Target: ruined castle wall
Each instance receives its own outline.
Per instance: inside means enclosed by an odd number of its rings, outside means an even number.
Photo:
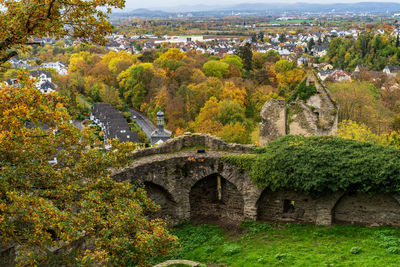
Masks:
[[[172,225],[179,222],[176,212],[177,204],[172,198],[169,192],[161,186],[155,184],[151,182],[144,182],[146,192],[149,198],[157,204],[160,205],[160,210],[157,212],[150,215],[154,218],[162,218],[166,220],[169,225]]]
[[[149,148],[134,151],[131,156],[132,159],[135,159],[148,156],[166,153],[171,153],[175,152],[180,151],[186,148],[197,147],[203,147],[207,148],[211,150],[218,150],[238,152],[247,152],[251,151],[255,147],[252,145],[246,145],[230,143],[226,143],[223,139],[207,134],[195,133],[179,136],[168,140],[160,145]]]
[[[318,117],[311,109],[302,102],[296,102],[289,106],[292,114],[291,115],[289,121],[289,133],[294,135],[315,136],[318,132],[318,126],[317,128]]]
[[[359,194],[346,194],[339,200],[333,212],[333,219],[335,223],[350,224],[375,225],[387,225],[400,226],[400,206],[398,201],[390,194],[373,194],[375,195],[357,193]]]
[[[316,93],[304,101],[298,97],[289,103],[287,103],[283,100],[272,99],[266,102],[263,107],[260,114],[262,119],[260,126],[260,144],[264,145],[276,139],[281,136],[288,134],[309,136],[322,135],[333,135],[337,129],[338,117],[338,107],[332,99],[327,89],[311,74],[306,80],[306,86],[314,85]]]
[[[258,220],[265,221],[295,222],[308,223],[316,223],[316,199],[310,196],[304,195],[289,191],[280,191],[274,192],[266,189],[262,194],[257,204],[258,206]]]
[[[15,261],[16,253],[14,244],[9,246],[4,247],[0,247],[0,266],[15,266]]]
[[[217,178],[218,174],[214,174],[199,181],[193,186],[190,192],[190,198],[191,220],[195,222],[201,223],[219,221],[224,221],[228,223],[238,223],[244,220],[244,203],[242,195],[237,189],[236,186],[225,179],[221,177],[221,200],[219,197]]]
[[[285,100],[273,99],[266,102],[263,107],[261,113],[262,122],[260,125],[260,145],[264,145],[271,141],[276,139],[281,136],[287,135],[287,122],[286,105]]]
[[[184,151],[176,154],[159,155],[141,159],[135,162],[134,165],[113,176],[116,180],[121,181],[126,180],[134,183],[139,182],[156,185],[149,192],[149,196],[162,206],[161,217],[168,215],[170,218],[174,218],[174,223],[189,220],[204,220],[209,219],[224,222],[228,221],[237,222],[243,220],[273,221],[307,223],[322,225],[330,225],[334,223],[373,225],[391,225],[400,226],[400,196],[396,194],[355,194],[349,195],[342,192],[332,193],[317,197],[288,191],[273,191],[255,186],[247,172],[220,159],[224,152],[211,151],[201,154],[191,151]],[[218,199],[217,183],[216,176],[221,175],[222,199]]]

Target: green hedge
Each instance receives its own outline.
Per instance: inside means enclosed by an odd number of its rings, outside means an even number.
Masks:
[[[242,169],[248,171],[254,182],[261,187],[268,187],[274,190],[284,189],[304,193],[320,195],[326,193],[339,191],[362,192],[400,192],[400,151],[399,149],[334,137],[308,137],[288,135],[272,142],[263,148],[259,148],[249,155],[231,156],[226,156],[222,159],[238,166]]]

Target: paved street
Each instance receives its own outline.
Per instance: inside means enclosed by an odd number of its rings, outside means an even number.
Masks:
[[[129,109],[129,111],[135,120],[138,125],[143,131],[147,136],[149,138],[151,138],[151,134],[156,128],[156,127],[150,119],[148,118],[142,113],[133,109]]]

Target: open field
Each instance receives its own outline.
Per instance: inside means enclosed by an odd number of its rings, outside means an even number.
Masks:
[[[368,228],[361,226],[346,226],[336,225],[329,228],[311,225],[265,223],[252,222],[243,224],[238,229],[225,231],[217,226],[184,224],[172,229],[173,233],[178,236],[182,245],[180,249],[168,258],[191,260],[207,264],[207,266],[358,266],[400,266],[400,229],[385,227]]]

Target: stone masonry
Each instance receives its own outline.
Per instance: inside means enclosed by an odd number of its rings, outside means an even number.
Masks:
[[[262,122],[260,125],[260,143],[265,144],[278,138],[279,137],[287,134],[287,123],[286,104],[284,100],[273,99],[266,102],[263,107],[261,113]]]
[[[136,160],[129,166],[123,169],[115,170],[112,175],[117,181],[127,181],[150,188],[149,197],[162,206],[159,216],[166,218],[170,224],[174,224],[189,220],[201,222],[218,222],[235,224],[244,220],[253,220],[308,223],[322,225],[330,225],[334,223],[373,225],[387,225],[400,226],[400,196],[396,194],[352,194],[344,192],[338,192],[317,197],[289,191],[272,191],[267,188],[260,188],[255,185],[247,172],[221,159],[224,155],[241,154],[249,153],[251,147],[225,143],[220,139],[207,135],[194,134],[173,139],[160,146],[142,151],[135,152],[133,156]],[[199,139],[206,153],[198,153],[196,143]],[[217,183],[220,178],[220,187]],[[219,198],[219,189],[221,193]]]
[[[261,113],[262,122],[260,125],[260,144],[264,145],[271,141],[276,139],[281,136],[288,134],[309,136],[318,135],[332,135],[337,128],[338,116],[338,107],[331,98],[327,89],[317,80],[313,74],[310,74],[306,80],[306,86],[314,85],[318,93],[314,94],[305,101],[298,99],[288,104],[283,100],[272,99],[266,102],[263,107]]]

